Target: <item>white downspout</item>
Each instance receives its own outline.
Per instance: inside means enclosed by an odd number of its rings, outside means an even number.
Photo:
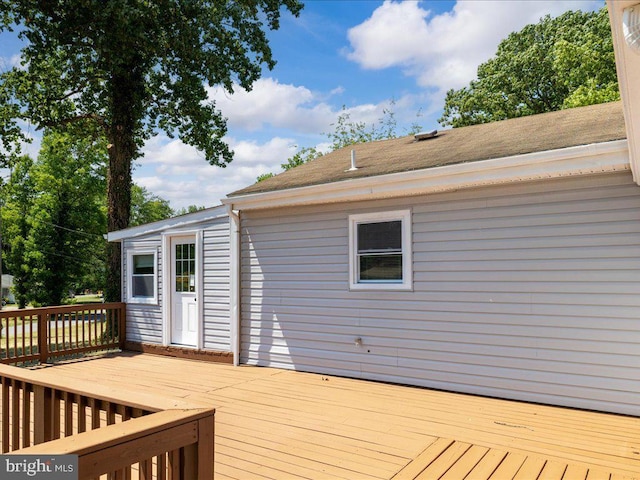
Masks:
[[[240,363],[240,276],[241,254],[240,217],[240,211],[235,211],[232,204],[226,205],[230,221],[230,335],[230,339],[233,356],[233,365],[237,367]]]

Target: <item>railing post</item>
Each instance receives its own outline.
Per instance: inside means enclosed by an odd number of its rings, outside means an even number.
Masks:
[[[182,459],[181,480],[212,480],[214,477],[214,416],[212,415],[198,420],[198,439],[196,443],[186,446],[182,450]]]
[[[214,414],[213,414],[198,421],[198,441],[197,470],[197,479],[213,480],[214,476],[214,465],[215,443],[215,421]]]
[[[54,435],[53,414],[52,407],[51,389],[41,385],[34,385],[34,445],[37,445],[52,440]]]
[[[49,314],[45,311],[37,315],[38,339],[38,344],[39,362],[42,364],[47,362],[49,354],[48,348],[49,344],[48,333],[48,328]]]
[[[120,350],[125,350],[126,338],[126,303],[122,303],[118,310],[118,324],[119,346]]]

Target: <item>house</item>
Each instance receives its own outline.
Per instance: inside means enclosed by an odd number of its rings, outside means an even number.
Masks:
[[[108,234],[108,240],[122,243],[123,300],[127,303],[127,349],[181,356],[193,356],[197,351],[200,358],[208,358],[218,361],[231,362],[230,287],[229,220],[225,207],[219,206],[162,221],[130,228]]]
[[[1,274],[1,279],[0,298],[9,302],[7,303],[15,303],[15,299],[12,290],[14,283],[14,276],[7,274]]]
[[[278,367],[640,416],[640,144],[640,91],[631,80],[640,77],[640,56],[628,50],[620,26],[628,2],[611,2],[610,7],[623,101],[439,132],[424,139],[407,137],[352,146],[231,194],[218,207],[179,218],[109,234],[109,240],[123,242],[124,295],[128,304],[128,337],[138,348],[217,357],[234,363]]]

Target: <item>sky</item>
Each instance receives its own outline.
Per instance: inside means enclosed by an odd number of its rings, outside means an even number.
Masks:
[[[208,207],[218,205],[227,194],[252,184],[260,174],[281,171],[280,165],[302,148],[315,147],[322,151],[328,151],[329,137],[340,114],[347,112],[351,121],[375,125],[390,108],[397,121],[396,135],[405,135],[415,123],[424,131],[443,128],[436,121],[441,115],[447,90],[461,88],[475,78],[477,67],[495,54],[499,42],[508,35],[548,14],[556,16],[568,10],[597,10],[605,4],[602,0],[551,1],[535,0],[404,1],[344,0],[302,0],[306,6],[297,18],[285,11],[279,30],[269,33],[270,44],[277,64],[273,70],[266,70],[249,93],[238,86],[232,95],[217,86],[208,87],[209,96],[228,120],[228,133],[225,139],[235,153],[233,162],[224,168],[209,165],[201,153],[177,140],[161,134],[149,140],[143,148],[144,156],[135,163],[133,181],[168,201],[175,210],[193,205]],[[0,38],[0,69],[16,63],[20,45],[4,33]],[[38,141],[29,148],[37,155]]]

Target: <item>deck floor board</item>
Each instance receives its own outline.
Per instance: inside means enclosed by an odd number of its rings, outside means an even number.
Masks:
[[[640,479],[640,418],[562,408],[323,375],[259,367],[240,367],[144,354],[123,353],[41,367],[52,375],[89,383],[97,383],[126,392],[150,394],[216,408],[216,443],[215,466],[217,478],[242,480],[261,479],[382,479],[405,480],[440,478],[446,480],[466,479],[470,480],[532,478],[556,480],[589,480],[601,478],[620,480]]]

